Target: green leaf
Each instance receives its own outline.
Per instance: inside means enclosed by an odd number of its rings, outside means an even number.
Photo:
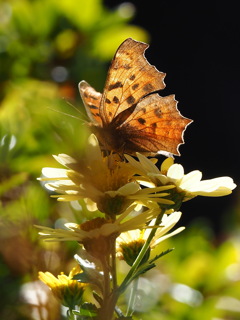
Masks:
[[[77,280],[82,283],[89,283],[91,280],[88,274],[84,272],[77,274],[73,276],[73,280]]]
[[[78,319],[81,320],[86,320],[94,318],[97,316],[97,308],[94,304],[90,303],[84,303],[81,307],[79,311],[78,310],[74,310],[71,312],[75,315],[79,316]]]
[[[132,281],[140,276],[140,275],[145,273],[150,270],[156,266],[153,262],[153,264],[145,263],[147,264],[142,265],[136,272],[131,279],[131,281]]]
[[[168,250],[164,251],[161,253],[155,256],[153,259],[149,260],[148,264],[149,263],[150,264],[154,262],[158,259],[169,253],[175,249],[173,248],[169,249],[166,249]]]
[[[154,262],[158,259],[169,253],[174,249],[172,248],[173,249],[169,249],[165,251],[164,251],[158,255],[157,254],[154,258],[143,264],[142,265],[140,264],[138,268],[126,284],[122,289],[121,292],[123,292],[129,285],[133,280],[137,278],[141,275],[154,268],[156,265]]]
[[[74,257],[81,267],[81,268],[83,271],[83,272],[77,275],[75,275],[73,279],[80,281],[84,283],[91,283],[97,286],[101,289],[102,287],[102,274],[97,270],[95,265],[93,262],[89,262],[87,259],[83,259],[83,258],[76,254],[75,253]]]
[[[92,292],[93,296],[97,302],[101,305],[103,301],[102,298],[98,295],[99,294],[94,291]]]

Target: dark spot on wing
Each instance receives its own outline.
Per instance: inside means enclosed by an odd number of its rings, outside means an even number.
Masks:
[[[98,107],[92,104],[90,104],[87,106],[91,109],[98,109]]]
[[[140,119],[137,119],[140,124],[144,125],[146,121],[146,120],[142,118],[138,118]]]
[[[98,100],[98,98],[94,96],[90,96],[90,98],[94,100]]]
[[[130,65],[126,64],[122,66],[124,67],[123,68],[127,70],[131,69],[132,67]]]
[[[108,113],[110,117],[112,116],[112,112],[110,110],[109,113]]]
[[[151,83],[146,83],[148,84],[144,85],[143,90],[146,92],[150,92],[154,90],[154,88]]]
[[[139,84],[137,83],[133,85],[132,88],[134,90],[136,90],[139,86]]]
[[[135,79],[135,75],[134,74],[129,77],[130,80],[134,80]]]
[[[156,109],[154,109],[154,114],[159,118],[161,118],[162,117],[161,112],[162,111],[158,108]]]
[[[151,126],[154,130],[157,126],[157,123],[151,123]]]
[[[105,100],[107,104],[111,104],[111,100],[109,100],[108,98]]]
[[[113,101],[114,103],[118,104],[119,102],[119,100],[117,96],[114,96]]]
[[[110,91],[117,88],[123,87],[123,85],[121,81],[117,81],[116,83],[112,84],[110,84],[108,90]]]
[[[129,96],[126,100],[128,104],[133,104],[135,102],[135,98],[133,96]]]
[[[141,111],[145,114],[146,112],[146,108],[144,106],[142,109],[141,107]]]

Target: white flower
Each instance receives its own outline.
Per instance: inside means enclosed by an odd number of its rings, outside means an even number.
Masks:
[[[150,186],[159,186],[171,184],[175,185],[177,192],[182,194],[184,202],[197,196],[204,196],[215,197],[224,196],[230,194],[236,186],[232,178],[228,177],[222,177],[206,180],[202,180],[202,174],[199,170],[195,170],[187,174],[184,173],[184,169],[182,165],[178,164],[174,164],[173,158],[167,158],[162,164],[160,170],[157,167],[152,159],[151,160],[142,155],[138,153],[137,155],[139,162],[134,159],[128,155],[126,155],[127,160],[135,167],[136,171],[140,176],[139,179],[140,183]]]
[[[114,154],[104,157],[102,154],[96,137],[92,134],[89,139],[85,155],[82,159],[76,160],[66,154],[62,154],[53,157],[68,169],[50,168],[43,168],[42,172],[44,177],[39,179],[47,182],[45,187],[57,193],[56,197],[61,201],[71,201],[85,199],[88,205],[88,209],[92,208],[94,210],[98,209],[107,215],[111,216],[121,214],[128,207],[135,202],[145,204],[150,201],[167,204],[171,204],[172,202],[163,198],[168,195],[165,191],[175,187],[170,185],[147,189],[142,190],[138,182],[134,176],[135,173],[131,165],[120,159],[118,155]]]
[[[150,248],[153,248],[166,239],[175,235],[179,233],[185,229],[185,227],[180,227],[170,233],[168,233],[169,229],[170,231],[180,219],[182,213],[180,212],[173,212],[169,214],[164,214],[161,223],[157,228],[156,232],[150,244]],[[123,233],[118,237],[116,241],[117,243],[117,249],[118,251],[123,243],[125,244],[125,245],[130,243],[139,241],[141,242],[145,242],[148,238],[152,229],[152,228],[155,224],[155,220],[154,218],[148,226],[150,228],[143,229],[131,230]]]
[[[118,216],[115,221],[99,217],[86,222],[80,225],[73,223],[66,223],[65,225],[66,229],[57,229],[41,226],[36,226],[40,231],[39,233],[42,239],[49,241],[76,241],[84,245],[85,249],[94,257],[104,256],[102,251],[109,250],[112,240],[117,238],[122,233],[130,230],[146,228],[146,223],[157,217],[161,212],[159,207],[138,211],[133,210],[137,206],[133,205],[127,209],[124,213]]]

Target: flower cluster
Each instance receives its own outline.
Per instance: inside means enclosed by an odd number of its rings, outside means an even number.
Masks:
[[[144,189],[141,188],[140,184],[137,180],[135,174],[135,168],[131,164],[121,160],[119,156],[115,154],[111,154],[105,157],[102,153],[96,136],[92,134],[89,138],[88,143],[84,157],[79,160],[74,159],[66,154],[62,154],[53,157],[59,162],[68,169],[56,168],[43,168],[42,172],[44,177],[39,180],[48,182],[45,185],[46,188],[57,193],[56,197],[61,201],[71,201],[85,199],[89,210],[94,210],[98,209],[106,215],[112,217],[121,214],[132,204],[139,204],[151,202],[166,204],[174,204],[171,200],[166,198],[170,189],[175,187],[171,184]]]
[[[210,180],[202,180],[202,173],[197,170],[185,174],[182,165],[174,163],[173,157],[166,158],[158,168],[157,164],[158,158],[149,158],[139,153],[136,154],[136,158],[126,154],[121,156],[113,153],[106,155],[102,152],[96,136],[92,134],[89,138],[85,154],[79,159],[74,159],[68,155],[62,154],[53,157],[66,168],[44,168],[40,179],[59,201],[69,201],[84,200],[89,211],[99,211],[99,216],[94,215],[93,218],[80,224],[68,222],[63,229],[54,229],[47,227],[37,226],[40,230],[39,234],[46,241],[77,241],[81,246],[81,257],[77,259],[81,268],[73,269],[68,276],[61,274],[56,278],[50,273],[39,272],[39,278],[46,283],[63,305],[68,306],[70,310],[81,303],[84,290],[87,283],[91,284],[98,288],[97,297],[100,308],[89,311],[92,317],[97,314],[100,320],[108,313],[110,320],[118,297],[136,277],[150,269],[155,265],[150,258],[152,249],[158,245],[164,240],[183,231],[183,226],[171,231],[179,221],[181,216],[179,209],[182,203],[197,196],[224,196],[230,194],[236,186],[230,177],[223,177]],[[116,268],[116,257],[126,262],[132,268],[121,285],[117,285]]]

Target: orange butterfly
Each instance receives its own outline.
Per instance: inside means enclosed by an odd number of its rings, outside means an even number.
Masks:
[[[85,81],[79,82],[79,90],[88,115],[92,123],[93,131],[99,140],[103,150],[114,151],[118,153],[122,153],[135,154],[135,152],[139,152],[149,155],[153,155],[157,153],[180,155],[178,149],[180,144],[184,143],[183,136],[186,126],[193,121],[186,118],[181,115],[177,108],[177,102],[173,95],[162,97],[158,94],[153,92],[163,89],[165,87],[164,80],[165,74],[159,71],[153,66],[149,64],[144,55],[145,50],[149,47],[147,44],[127,38],[119,47],[113,59],[109,69],[103,94],[98,92]]]

